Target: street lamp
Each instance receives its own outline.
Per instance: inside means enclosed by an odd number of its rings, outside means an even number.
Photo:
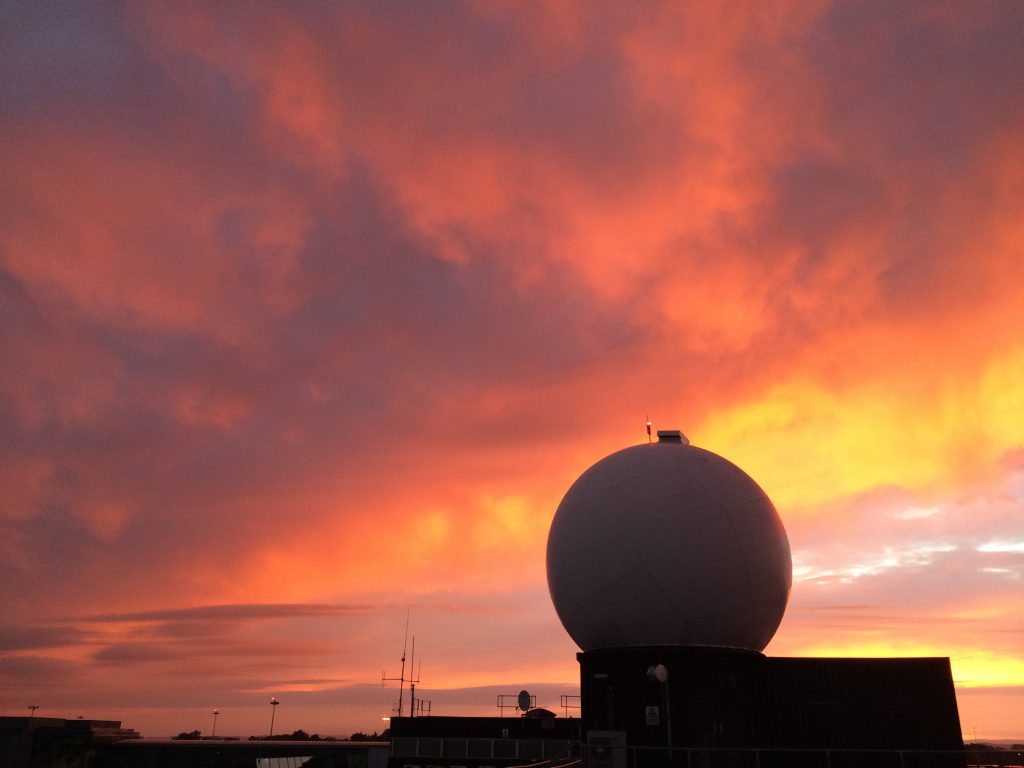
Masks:
[[[31,712],[30,714],[30,718],[31,720],[34,716],[35,711],[39,708],[39,705],[27,705]]]
[[[670,707],[670,693],[668,684],[669,672],[667,668],[662,664],[649,667],[646,673],[648,680],[662,685],[665,706],[666,724],[667,744],[669,759],[671,763],[673,752],[673,740]]]
[[[215,708],[212,712],[213,718],[213,725],[211,735],[211,739],[215,736],[217,720],[218,715],[220,714],[219,710]]]
[[[272,715],[270,727],[270,736],[273,736],[274,719],[276,711],[276,707],[281,703],[277,699],[272,697],[270,701],[272,708]]]

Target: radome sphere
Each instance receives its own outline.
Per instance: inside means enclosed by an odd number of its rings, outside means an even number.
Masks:
[[[773,636],[784,614],[793,577],[789,542],[779,516],[766,494],[747,474],[721,456],[670,437],[657,443],[629,447],[600,460],[578,478],[560,503],[550,529],[547,547],[547,578],[553,604],[567,632],[582,650],[648,645],[701,645],[762,651]]]

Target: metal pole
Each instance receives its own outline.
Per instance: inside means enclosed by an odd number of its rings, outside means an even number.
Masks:
[[[406,660],[405,652],[403,649],[403,655],[401,659],[400,688],[400,693],[398,703],[398,716],[402,718],[403,712],[403,702],[404,684],[405,680],[404,675],[405,664]]]
[[[274,721],[276,709],[280,702],[273,697],[270,701],[272,708],[272,715],[270,727],[270,736],[273,736]]]
[[[667,740],[670,764],[672,763],[673,757],[673,741],[672,726],[670,708],[670,694],[667,678],[664,684],[665,705],[667,732]]]
[[[218,709],[215,708],[212,712],[213,718],[213,723],[211,735],[211,738],[215,736],[217,720],[218,715],[220,714]]]

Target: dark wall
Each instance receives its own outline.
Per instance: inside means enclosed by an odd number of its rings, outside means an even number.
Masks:
[[[641,647],[580,652],[582,721],[584,729],[625,731],[630,746],[721,747],[958,750],[963,746],[949,662],[947,658],[869,659],[768,658],[758,652],[696,647]],[[650,680],[646,670],[659,664],[666,666],[669,676],[665,684]]]
[[[771,713],[771,736],[781,742],[819,747],[948,750],[962,749],[962,735],[950,666],[948,658],[768,658],[766,666],[764,708]]]

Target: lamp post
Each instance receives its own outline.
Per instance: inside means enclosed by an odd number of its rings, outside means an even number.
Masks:
[[[39,705],[27,705],[30,710],[30,718],[31,720],[34,716],[35,711],[39,708]]]
[[[670,707],[670,695],[668,683],[669,675],[668,669],[662,664],[650,667],[647,671],[647,678],[653,683],[661,684],[665,709],[666,729],[666,737],[669,760],[671,764],[673,752],[673,740]]]
[[[220,713],[218,709],[215,708],[212,712],[213,718],[213,723],[211,735],[211,738],[215,736],[216,730],[217,718]]]
[[[277,699],[272,697],[270,701],[272,708],[272,715],[270,727],[270,736],[274,735],[273,734],[274,720],[277,706],[281,703]]]

